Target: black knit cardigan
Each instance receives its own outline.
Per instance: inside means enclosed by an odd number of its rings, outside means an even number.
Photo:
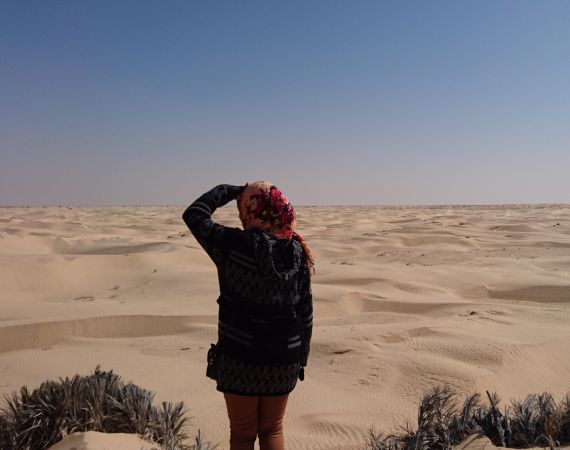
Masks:
[[[308,359],[312,332],[313,310],[310,276],[305,252],[296,237],[290,240],[279,239],[260,231],[245,231],[239,228],[226,227],[213,221],[211,217],[215,210],[233,200],[243,191],[243,186],[219,185],[202,195],[185,210],[183,219],[199,243],[217,266],[220,294],[219,299],[218,348],[221,354],[217,385],[218,390],[245,395],[281,395],[291,391]]]

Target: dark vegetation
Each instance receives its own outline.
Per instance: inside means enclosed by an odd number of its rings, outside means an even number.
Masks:
[[[153,404],[154,394],[131,383],[124,383],[119,376],[110,371],[102,371],[98,366],[91,375],[47,381],[31,392],[25,387],[5,398],[6,406],[0,410],[0,450],[45,450],[72,432],[92,431],[135,434],[165,450],[214,450],[217,446],[204,441],[199,432],[191,444],[185,430],[189,422],[182,402],[175,404],[164,402],[159,406]],[[497,447],[524,448],[539,446],[555,449],[562,445],[570,444],[570,396],[557,403],[550,393],[528,395],[525,400],[515,400],[501,408],[499,396],[487,392],[484,398],[479,394],[471,394],[460,404],[455,392],[448,386],[439,386],[426,393],[419,404],[417,426],[408,424],[397,433],[386,435],[370,431],[366,449],[371,450],[450,450],[475,432],[483,432]]]
[[[559,445],[570,444],[570,399],[568,395],[558,404],[550,393],[528,395],[525,400],[515,400],[501,409],[499,396],[486,392],[485,402],[478,393],[466,398],[462,404],[458,403],[457,396],[449,386],[441,386],[433,389],[425,394],[418,408],[418,422],[416,428],[409,424],[401,429],[400,433],[385,435],[370,430],[367,448],[371,450],[450,450],[474,432],[482,432],[497,446],[513,448],[524,448],[540,446],[556,449]]]
[[[119,376],[110,371],[102,371],[98,366],[93,374],[44,382],[31,393],[25,385],[19,391],[5,398],[7,404],[0,412],[0,450],[43,450],[58,442],[65,436],[74,432],[95,431],[110,433],[133,433],[165,450],[212,450],[217,447],[203,441],[199,432],[193,444],[187,444],[188,437],[184,430],[188,423],[183,403],[174,404],[163,402],[159,407],[153,404],[154,394],[131,383],[124,383]]]

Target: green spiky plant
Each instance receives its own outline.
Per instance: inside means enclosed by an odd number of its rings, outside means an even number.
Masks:
[[[197,435],[195,438],[195,443],[191,446],[191,450],[215,450],[218,448],[218,444],[211,444],[210,442],[206,441],[203,440],[200,430],[199,429]]]
[[[131,433],[140,435],[143,439],[155,443],[163,450],[212,450],[216,447],[204,441],[199,434],[194,445],[186,445],[187,437],[184,429],[188,422],[182,402],[174,404],[164,402],[159,408],[153,404],[154,393],[130,383],[125,384],[119,376],[110,371],[102,371],[98,365],[93,374],[44,382],[36,389],[30,392],[26,386],[6,398],[6,406],[0,410],[0,450],[44,450],[73,432],[94,431],[109,433]]]
[[[550,393],[530,395],[524,400],[515,400],[501,411],[500,406],[500,399],[497,394],[487,392],[488,404],[482,403],[480,394],[473,394],[467,397],[459,409],[454,391],[448,386],[438,386],[424,394],[418,409],[418,421],[416,429],[409,424],[401,428],[401,433],[385,435],[370,430],[366,446],[370,450],[450,450],[474,432],[480,429],[495,445],[512,448],[525,448],[541,445],[547,446],[553,450],[564,444],[570,443],[570,396],[557,404]]]

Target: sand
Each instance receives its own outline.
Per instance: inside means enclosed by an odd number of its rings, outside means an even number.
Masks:
[[[390,433],[407,421],[415,421],[418,401],[424,391],[437,384],[448,383],[462,393],[496,391],[506,400],[548,390],[560,399],[570,388],[570,206],[440,207],[299,207],[299,229],[313,248],[318,268],[313,280],[315,323],[312,351],[305,379],[291,395],[285,422],[287,448],[299,450],[336,449],[361,449],[370,427]],[[157,401],[184,401],[192,417],[191,436],[200,428],[207,438],[227,448],[229,429],[223,399],[205,375],[205,356],[210,343],[216,340],[218,283],[214,266],[181,222],[182,207],[59,208],[0,208],[0,397],[25,385],[34,388],[47,379],[89,373],[98,365],[156,393]],[[226,225],[238,226],[234,204],[217,211],[215,218]]]
[[[91,431],[82,433],[74,433],[66,437],[61,441],[50,447],[50,450],[159,450],[157,446],[154,446],[146,442],[135,435],[119,433],[113,434],[108,434]]]

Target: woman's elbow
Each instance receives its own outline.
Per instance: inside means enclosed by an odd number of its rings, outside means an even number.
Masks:
[[[185,223],[189,228],[190,226],[192,214],[189,206],[183,213],[182,216],[182,218]]]

